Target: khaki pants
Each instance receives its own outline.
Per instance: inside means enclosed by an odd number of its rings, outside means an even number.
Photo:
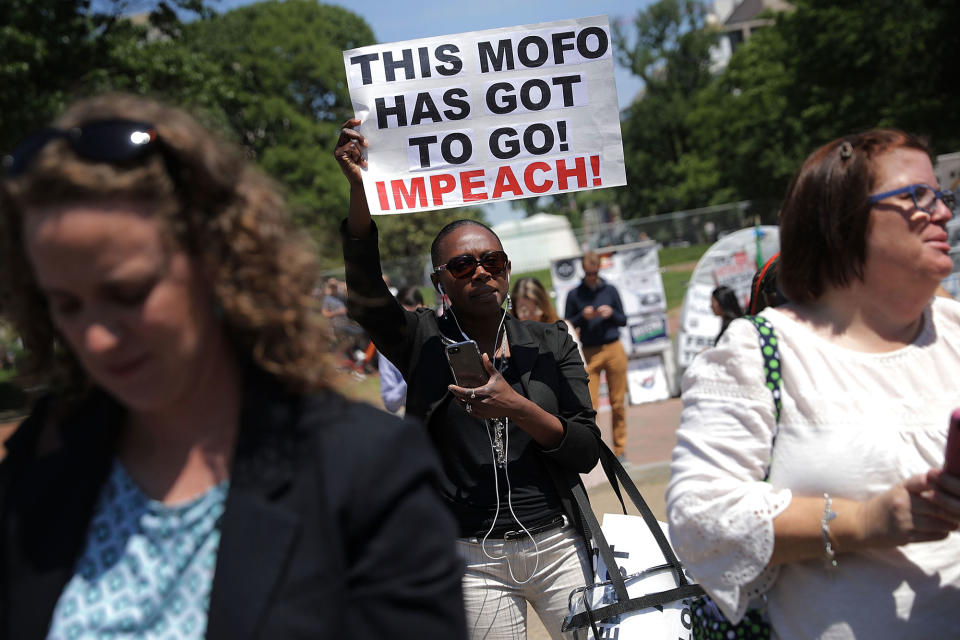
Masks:
[[[594,408],[598,408],[601,371],[605,371],[612,417],[613,451],[618,456],[624,453],[627,439],[627,433],[625,409],[625,398],[627,390],[627,377],[628,359],[621,342],[618,340],[601,346],[583,347],[584,355],[586,359],[586,367],[589,377],[589,389]]]
[[[553,640],[560,640],[572,635],[559,632],[561,625],[568,612],[569,595],[572,590],[593,582],[590,556],[579,534],[569,522],[563,529],[534,534],[535,546],[528,537],[507,541],[488,538],[485,551],[499,560],[492,560],[484,554],[480,541],[475,538],[457,540],[457,551],[467,565],[463,581],[464,603],[470,640],[522,640],[526,638],[527,602],[531,603]],[[525,584],[517,584],[510,575],[505,555],[509,557],[514,576]],[[530,572],[537,566],[536,574],[531,578]]]

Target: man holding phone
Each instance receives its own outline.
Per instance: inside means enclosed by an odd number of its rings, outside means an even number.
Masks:
[[[608,392],[612,415],[613,451],[621,461],[625,461],[625,450],[627,435],[625,408],[628,358],[620,340],[619,328],[626,325],[626,318],[617,288],[598,277],[601,264],[600,256],[591,250],[583,254],[582,263],[584,275],[581,285],[569,292],[566,300],[565,317],[579,332],[589,377],[589,391],[595,409],[599,404],[600,373],[606,372]]]

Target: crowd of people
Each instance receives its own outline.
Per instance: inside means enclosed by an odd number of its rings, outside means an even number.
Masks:
[[[592,548],[573,496],[606,447],[596,421],[601,373],[609,386],[613,453],[626,456],[626,355],[619,336],[627,320],[618,290],[600,276],[601,256],[585,252],[582,283],[569,292],[561,319],[542,283],[531,277],[510,282],[511,263],[498,236],[480,221],[458,220],[439,229],[432,243],[430,284],[443,307],[428,309],[417,285],[393,289],[382,272],[378,236],[362,184],[369,145],[355,118],[343,125],[334,152],[351,194],[341,233],[345,280],[320,280],[316,249],[292,222],[278,187],[235,148],[180,109],[130,95],[109,95],[75,102],[49,127],[27,136],[8,158],[0,189],[0,301],[23,343],[23,375],[42,393],[7,444],[0,475],[0,638],[280,638],[348,635],[361,638],[525,638],[528,604],[558,640],[572,590],[593,582]],[[956,200],[938,187],[924,142],[900,131],[878,130],[836,139],[812,153],[791,182],[780,212],[781,252],[757,273],[746,318],[734,291],[720,286],[711,297],[722,326],[716,346],[699,354],[683,376],[683,411],[665,500],[676,552],[713,603],[697,613],[734,626],[752,611],[779,639],[953,637],[960,629],[952,610],[960,589],[960,478],[943,470],[949,415],[960,399],[960,303],[933,295],[953,268],[945,228]],[[346,398],[335,390],[332,352],[379,366],[386,413]],[[460,377],[452,354],[476,351],[475,378]]]

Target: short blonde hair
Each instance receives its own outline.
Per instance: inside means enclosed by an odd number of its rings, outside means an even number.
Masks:
[[[582,257],[582,265],[585,270],[590,269],[595,270],[599,270],[601,263],[601,258],[597,253],[591,250],[584,253]]]

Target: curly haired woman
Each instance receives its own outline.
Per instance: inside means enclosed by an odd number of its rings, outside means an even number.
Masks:
[[[284,638],[323,634],[363,637],[463,637],[464,631],[453,524],[432,489],[437,467],[423,434],[393,418],[347,400],[331,390],[324,360],[328,334],[309,296],[317,278],[314,253],[291,225],[277,188],[242,156],[182,111],[132,96],[108,96],[75,103],[53,126],[29,136],[5,162],[8,174],[0,184],[0,301],[17,326],[32,360],[32,374],[50,390],[8,442],[8,454],[0,467],[0,637],[75,637]],[[385,471],[395,479],[388,488],[379,479]]]

